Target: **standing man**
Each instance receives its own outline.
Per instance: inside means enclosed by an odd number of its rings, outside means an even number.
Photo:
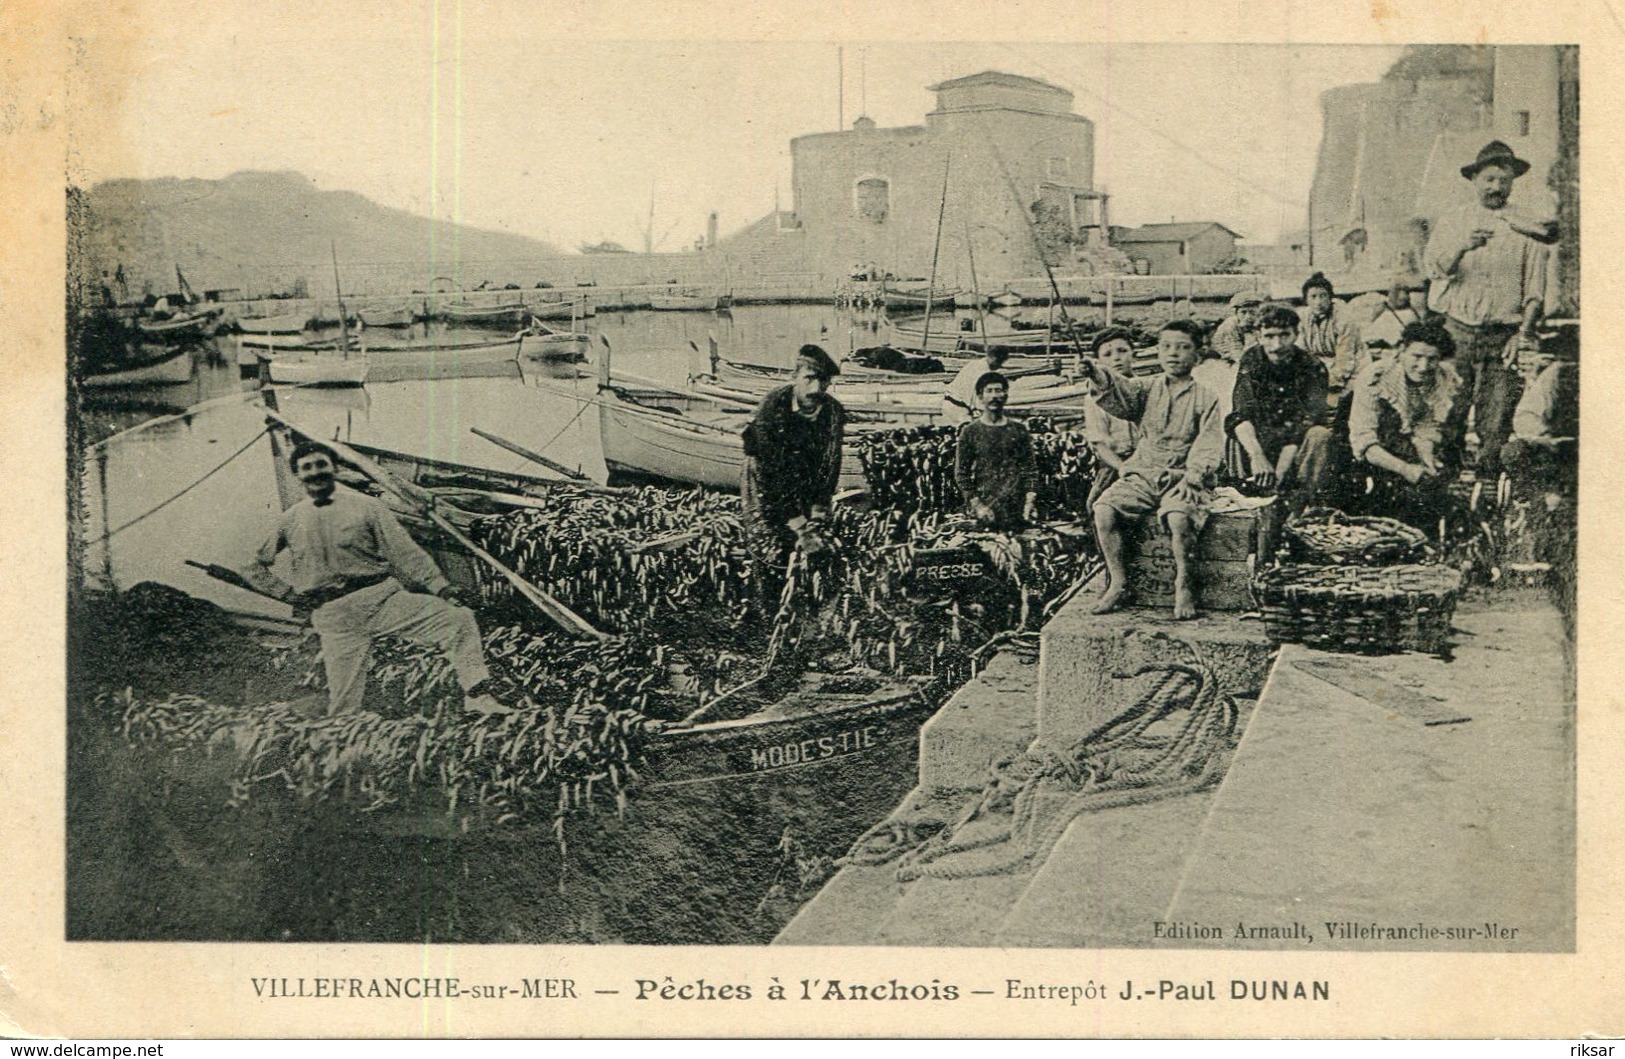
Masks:
[[[952,424],[969,422],[979,412],[976,386],[981,377],[988,373],[999,373],[1009,358],[1009,351],[988,347],[981,358],[970,361],[964,365],[950,382],[944,394],[944,422]]]
[[[289,464],[308,496],[283,512],[276,529],[261,547],[245,578],[266,593],[310,614],[311,623],[321,637],[321,654],[329,688],[331,714],[360,710],[364,695],[372,640],[377,635],[392,635],[438,648],[448,656],[465,696],[465,709],[481,713],[511,713],[487,693],[488,675],[476,619],[426,552],[418,546],[381,502],[336,484],[337,456],[327,445],[307,441],[294,448]],[[272,572],[277,555],[285,549],[291,558],[291,584]]]
[[[1008,420],[1004,413],[1009,387],[1008,380],[996,372],[987,372],[977,381],[976,390],[982,414],[980,418],[961,426],[956,444],[955,481],[970,515],[996,530],[1010,530],[1037,520],[1036,497],[1037,465],[1030,434],[1024,424]]]
[[[1120,478],[1101,494],[1093,508],[1097,536],[1108,573],[1108,585],[1092,612],[1099,614],[1116,610],[1129,600],[1122,523],[1155,516],[1165,524],[1172,539],[1175,568],[1175,619],[1196,617],[1197,603],[1192,575],[1196,539],[1206,521],[1211,494],[1210,481],[1223,456],[1223,430],[1215,397],[1191,377],[1203,331],[1190,320],[1175,320],[1164,325],[1159,333],[1157,355],[1164,374],[1150,379],[1126,378],[1088,359],[1082,369],[1099,391],[1098,403],[1106,412],[1139,424],[1142,435]]]
[[[1455,342],[1457,369],[1471,401],[1479,448],[1477,471],[1480,482],[1493,481],[1500,471],[1500,455],[1521,388],[1513,363],[1519,343],[1536,343],[1536,328],[1544,305],[1549,246],[1558,240],[1557,221],[1508,207],[1515,180],[1531,168],[1501,141],[1491,141],[1461,173],[1472,185],[1475,198],[1440,215],[1429,237],[1424,256],[1433,282],[1429,294],[1429,308],[1444,315],[1444,325]]]
[[[1303,350],[1319,358],[1327,368],[1330,387],[1339,391],[1347,384],[1354,368],[1360,329],[1336,300],[1332,284],[1322,272],[1316,272],[1302,285],[1301,292],[1306,307],[1298,342]]]
[[[827,392],[831,380],[840,372],[838,366],[821,347],[810,343],[799,348],[791,383],[769,391],[744,431],[745,458],[741,486],[747,543],[762,569],[762,583],[771,596],[763,602],[775,606],[791,552],[797,548],[810,557],[828,549],[823,529],[839,480],[845,419],[844,407]]]

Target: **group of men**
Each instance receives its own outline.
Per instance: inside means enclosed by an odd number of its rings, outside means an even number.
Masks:
[[[1198,613],[1192,566],[1216,485],[1223,477],[1255,493],[1274,493],[1280,519],[1329,493],[1338,505],[1431,524],[1448,502],[1446,487],[1460,468],[1469,413],[1479,440],[1477,478],[1494,480],[1502,465],[1541,482],[1572,474],[1576,400],[1572,364],[1540,362],[1536,331],[1544,301],[1547,256],[1557,225],[1508,206],[1512,183],[1530,167],[1503,143],[1491,142],[1462,171],[1476,198],[1438,220],[1425,250],[1430,282],[1421,305],[1410,282],[1396,283],[1377,318],[1357,328],[1322,273],[1303,284],[1304,313],[1242,298],[1212,337],[1213,358],[1201,363],[1204,331],[1188,319],[1163,324],[1155,348],[1160,375],[1136,377],[1131,333],[1111,327],[1097,334],[1081,366],[1096,395],[1084,425],[1098,467],[1088,503],[1108,574],[1096,612],[1115,610],[1129,599],[1124,530],[1154,516],[1170,534],[1175,562],[1175,618]],[[263,591],[309,612],[319,634],[334,712],[359,707],[372,637],[386,633],[426,642],[448,653],[471,710],[495,712],[475,619],[432,562],[380,503],[336,486],[337,457],[325,445],[305,444],[290,459],[308,497],[284,513],[247,574]],[[768,393],[744,433],[743,522],[771,604],[793,555],[815,557],[828,548],[828,517],[839,479],[845,412],[827,390],[840,368],[820,346],[806,344],[798,352],[791,382]],[[980,413],[960,430],[955,479],[971,516],[1005,530],[1036,519],[1037,471],[1030,435],[1005,415],[1011,385],[991,353],[985,363],[968,366],[950,389],[955,401]],[[271,569],[282,551],[291,553],[291,584]]]
[[[1396,281],[1373,320],[1356,324],[1322,272],[1302,284],[1303,312],[1243,295],[1212,336],[1213,357],[1198,364],[1203,332],[1188,320],[1163,325],[1156,349],[1161,375],[1135,378],[1130,334],[1110,328],[1097,334],[1082,369],[1097,394],[1084,428],[1098,465],[1089,505],[1108,576],[1095,612],[1116,610],[1129,599],[1124,528],[1154,516],[1170,535],[1175,564],[1175,618],[1195,616],[1194,555],[1216,484],[1225,480],[1246,492],[1277,496],[1261,520],[1260,551],[1271,554],[1282,523],[1316,499],[1351,511],[1390,515],[1431,529],[1446,514],[1465,453],[1469,416],[1478,440],[1477,481],[1495,482],[1505,460],[1518,488],[1540,491],[1572,473],[1577,404],[1572,363],[1541,354],[1537,329],[1544,301],[1548,246],[1557,239],[1556,224],[1509,208],[1511,184],[1530,168],[1505,145],[1492,141],[1460,172],[1473,186],[1475,199],[1439,219],[1425,251],[1430,273],[1426,299],[1418,299],[1420,284]],[[958,480],[972,514],[1008,523],[1009,501],[1002,511],[981,498],[998,483],[985,467],[995,453],[982,431],[963,433]],[[1031,496],[1031,469],[1013,464],[1002,487],[1006,497]],[[989,372],[976,385],[1002,408],[1007,381]],[[1018,445],[1005,441],[997,452],[1016,452]]]

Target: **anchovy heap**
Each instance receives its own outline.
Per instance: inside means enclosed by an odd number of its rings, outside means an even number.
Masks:
[[[874,506],[910,513],[944,513],[958,511],[965,506],[954,480],[958,426],[922,426],[864,434],[855,441]],[[1087,495],[1094,472],[1094,457],[1082,432],[1063,428],[1042,417],[1026,421],[1032,436],[1037,467],[1039,508],[1043,517],[1087,517]]]

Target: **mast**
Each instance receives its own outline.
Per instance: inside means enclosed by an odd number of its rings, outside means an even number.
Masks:
[[[934,242],[930,277],[926,297],[926,307],[922,339],[923,353],[929,353],[930,326],[936,286],[939,255],[942,230],[945,213],[946,198],[951,154],[945,157],[943,184],[939,205],[939,214]]]

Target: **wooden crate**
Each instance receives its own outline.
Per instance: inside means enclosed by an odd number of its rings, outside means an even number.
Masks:
[[[1242,611],[1254,609],[1249,587],[1250,575],[1249,559],[1257,529],[1260,508],[1211,515],[1198,541],[1195,572],[1198,604],[1202,609],[1222,611]],[[1129,563],[1130,584],[1137,602],[1151,606],[1172,605],[1175,568],[1171,540],[1158,521],[1149,519],[1142,524],[1146,528]]]

